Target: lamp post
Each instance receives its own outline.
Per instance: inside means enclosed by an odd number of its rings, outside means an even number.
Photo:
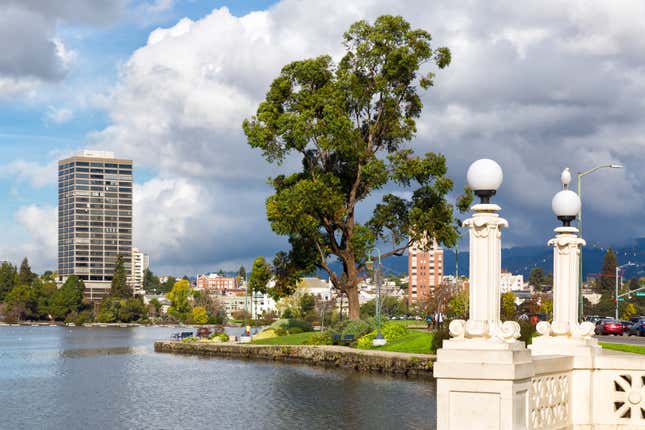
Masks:
[[[623,168],[623,166],[619,164],[606,164],[597,166],[585,171],[577,173],[577,189],[579,198],[582,199],[582,192],[581,181],[583,177],[604,168],[619,169]],[[583,297],[582,293],[583,279],[583,256],[581,250],[579,258],[579,317],[582,318],[583,312]],[[577,216],[577,225],[579,233],[579,237],[582,238],[582,206],[581,204]]]
[[[377,253],[378,261],[378,265],[374,272],[375,273],[377,292],[376,312],[377,320],[377,333],[375,337],[372,342],[373,346],[384,346],[387,342],[381,332],[381,297],[380,293],[381,289],[381,279],[380,275],[381,263],[381,255],[380,250],[376,248],[372,248],[369,253],[369,256],[367,264],[372,266],[372,256],[374,251],[378,252]]]
[[[628,266],[634,266],[635,264],[631,262],[627,263],[616,267],[615,280],[615,319],[618,320],[618,304],[619,298],[622,296],[619,296],[619,287],[621,283],[622,283],[620,279],[621,277],[621,269]]]

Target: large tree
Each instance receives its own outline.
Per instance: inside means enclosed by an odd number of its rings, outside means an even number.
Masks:
[[[617,260],[616,255],[613,249],[609,248],[604,257],[601,272],[598,274],[597,287],[598,292],[603,293],[613,293],[615,289]]]
[[[382,257],[402,253],[412,241],[424,241],[431,236],[447,246],[454,246],[458,236],[451,203],[446,199],[454,184],[448,177],[445,159],[441,154],[428,153],[423,157],[415,156],[408,144],[414,137],[422,106],[418,88],[426,89],[433,85],[433,73],[419,70],[427,62],[444,69],[450,62],[451,54],[447,48],[431,49],[431,35],[424,30],[414,29],[401,17],[381,16],[372,25],[364,21],[355,22],[344,35],[345,55],[337,65],[327,56],[297,61],[285,66],[273,83],[253,118],[244,121],[243,128],[250,145],[261,150],[267,161],[279,164],[294,154],[301,158],[302,168],[299,172],[275,177],[271,181],[276,192],[266,200],[267,216],[274,231],[289,238],[291,250],[278,256],[274,266],[293,288],[298,274],[310,273],[319,268],[327,272],[334,286],[349,297],[350,318],[359,319],[358,280],[369,250],[377,240],[387,241],[393,248]],[[410,193],[385,193],[368,222],[358,222],[357,211],[366,198],[392,182]],[[337,274],[329,263],[335,258],[340,262],[343,271]],[[287,294],[291,290],[278,278],[277,289]],[[460,203],[460,209],[469,203],[466,197]]]
[[[117,257],[113,277],[111,283],[111,287],[110,296],[114,298],[128,298],[132,297],[132,291],[127,281],[127,274],[125,268],[123,255],[119,254]]]
[[[84,291],[84,282],[73,275],[68,277],[63,286],[54,293],[49,304],[49,312],[54,319],[59,320],[64,320],[70,312],[77,312],[81,310]]]
[[[0,302],[5,301],[5,296],[16,286],[17,282],[17,271],[15,266],[8,262],[3,262],[0,265]]]
[[[528,281],[529,285],[533,286],[536,291],[542,291],[542,288],[546,280],[546,276],[544,270],[540,267],[533,267],[530,272]]]

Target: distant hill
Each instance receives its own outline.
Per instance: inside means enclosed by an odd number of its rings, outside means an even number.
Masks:
[[[541,267],[547,272],[553,272],[553,249],[546,246],[517,247],[502,249],[502,268],[516,274],[523,274],[526,280],[532,268]],[[633,262],[637,265],[626,268],[625,278],[630,278],[636,276],[641,277],[645,276],[645,238],[638,238],[633,241],[633,245],[615,248],[619,264],[623,264],[629,261]],[[602,262],[607,249],[589,243],[583,250],[583,270],[584,276],[597,273],[601,270]],[[389,257],[383,260],[385,274],[397,274],[408,273],[408,259],[407,254],[401,257]],[[444,250],[444,274],[455,274],[455,254],[453,250]],[[459,252],[459,275],[468,275],[469,252]],[[335,269],[339,270],[341,265],[332,265]],[[319,273],[318,275],[325,278],[327,277],[325,273]]]

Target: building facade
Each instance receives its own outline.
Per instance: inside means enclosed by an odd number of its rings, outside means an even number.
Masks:
[[[501,272],[500,279],[500,289],[501,293],[505,293],[511,291],[519,291],[524,289],[524,280],[523,275],[514,275],[508,272]]]
[[[237,279],[234,277],[228,277],[221,275],[212,273],[210,274],[204,274],[197,277],[196,285],[196,289],[201,290],[217,291],[230,290],[234,290],[238,287],[237,283]]]
[[[149,268],[149,256],[137,248],[132,248],[131,270],[130,283],[133,289],[134,294],[143,294],[143,282],[144,278],[145,270]]]
[[[99,301],[109,293],[117,255],[124,255],[126,273],[131,273],[132,237],[133,161],[115,158],[113,153],[101,151],[86,151],[58,162],[58,266],[59,282],[64,282],[71,275],[77,275],[86,284],[85,297],[93,301]]]
[[[414,303],[428,296],[436,287],[440,286],[443,278],[444,264],[444,250],[438,246],[436,240],[433,240],[432,246],[428,251],[424,250],[423,244],[413,243],[408,249],[408,271],[409,275],[408,300],[409,303]]]

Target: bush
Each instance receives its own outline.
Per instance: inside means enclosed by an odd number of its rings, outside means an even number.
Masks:
[[[372,349],[373,347],[372,342],[376,335],[376,331],[372,331],[358,339],[356,346],[359,349]]]
[[[299,327],[293,327],[288,330],[288,334],[299,334],[305,332]]]
[[[219,333],[214,333],[207,338],[212,341],[226,342],[229,340],[229,336],[225,333],[221,332]]]
[[[254,339],[258,340],[262,339],[266,339],[273,338],[277,337],[278,335],[274,329],[269,329],[264,330],[260,333],[254,336]]]
[[[436,351],[442,347],[443,340],[450,339],[449,329],[444,325],[444,327],[437,330],[432,337],[431,350],[432,353],[436,353]]]
[[[352,335],[357,339],[365,335],[371,331],[372,327],[369,322],[362,320],[353,320],[348,323],[342,333],[343,336]]]
[[[182,342],[187,343],[197,342],[199,339],[196,337],[188,337],[183,339],[182,338]]]
[[[285,334],[290,329],[296,328],[300,328],[304,332],[308,332],[313,331],[313,326],[309,323],[305,321],[294,319],[279,319],[270,325],[269,327],[275,330],[281,329],[285,330]]]
[[[387,341],[392,341],[400,338],[405,336],[409,333],[409,329],[405,326],[401,324],[397,324],[392,322],[386,322],[382,324],[382,328],[381,332]]]
[[[519,321],[520,329],[520,336],[519,340],[525,342],[526,347],[532,343],[532,338],[537,335],[536,327],[527,321]]]
[[[328,330],[323,332],[314,334],[307,340],[306,344],[311,345],[333,345],[332,336],[337,333],[332,331]]]

